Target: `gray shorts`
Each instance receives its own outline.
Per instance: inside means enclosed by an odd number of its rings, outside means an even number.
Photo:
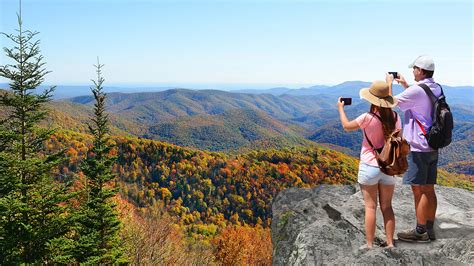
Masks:
[[[380,183],[380,184],[389,185],[393,185],[397,182],[396,181],[395,177],[384,174],[379,168],[379,167],[369,165],[365,163],[361,162],[360,162],[359,166],[358,179],[358,183],[364,185],[374,185]]]
[[[437,171],[438,155],[438,151],[426,152],[417,152],[411,151],[408,156],[408,168],[403,177],[403,184],[416,185],[420,185],[437,184]]]

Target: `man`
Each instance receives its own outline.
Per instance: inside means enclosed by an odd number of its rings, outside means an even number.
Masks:
[[[435,66],[433,59],[425,55],[421,55],[408,67],[413,69],[413,73],[416,84],[409,86],[402,74],[394,79],[406,89],[395,97],[399,100],[397,106],[404,112],[403,133],[404,137],[410,145],[411,152],[408,157],[409,168],[403,177],[403,183],[411,186],[414,197],[417,224],[415,229],[404,231],[397,234],[399,240],[413,242],[429,242],[436,239],[435,233],[433,228],[437,206],[437,200],[434,187],[437,181],[438,150],[431,148],[428,144],[423,132],[425,132],[432,126],[432,118],[433,106],[431,100],[424,90],[419,84],[426,84],[436,97],[441,96],[441,89],[439,85],[433,81],[433,77]],[[392,93],[392,88],[393,76],[387,73],[386,79]]]

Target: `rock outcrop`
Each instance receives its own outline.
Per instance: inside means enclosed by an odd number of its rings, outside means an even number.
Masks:
[[[365,243],[364,222],[364,202],[359,188],[357,184],[351,186],[336,186],[324,185],[311,189],[288,189],[281,192],[275,198],[272,206],[273,216],[271,228],[273,247],[273,265],[369,264],[380,264],[427,265],[436,264],[453,265],[474,264],[474,193],[469,191],[455,188],[437,186],[438,208],[435,224],[437,240],[425,244],[417,243],[407,243],[396,241],[396,247],[391,249],[379,247],[366,251],[360,251],[359,247]],[[393,199],[393,204],[396,220],[396,231],[413,228],[416,223],[414,209],[413,196],[410,187],[404,185],[398,180]],[[385,237],[381,212],[377,209],[376,245],[384,243]]]

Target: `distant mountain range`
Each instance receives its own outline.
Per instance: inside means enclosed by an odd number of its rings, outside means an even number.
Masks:
[[[336,103],[338,96],[353,97],[353,104],[345,109],[350,120],[369,109],[369,104],[358,97],[359,88],[370,86],[370,82],[354,81],[332,86],[316,86],[298,90],[281,88],[262,91],[265,93],[243,93],[214,90],[171,89],[157,92],[125,93],[108,93],[108,110],[112,123],[111,130],[116,135],[130,135],[169,142],[177,145],[194,147],[199,149],[213,151],[234,151],[239,152],[254,148],[283,147],[295,145],[304,145],[309,141],[328,144],[335,148],[340,147],[344,152],[357,156],[360,150],[361,132],[347,133],[343,131],[339,121]],[[453,144],[443,151],[440,160],[443,165],[450,163],[452,169],[458,168],[465,172],[473,158],[474,150],[474,137],[468,129],[472,129],[474,122],[474,103],[470,100],[474,91],[474,87],[453,87],[445,86],[444,90],[455,116],[455,138]],[[85,123],[90,115],[94,101],[92,96],[87,95],[56,101],[51,104],[53,120],[60,127],[85,132]],[[395,94],[402,90],[400,86],[394,86]]]
[[[90,95],[91,91],[90,86],[86,85],[58,85],[55,89],[53,97],[55,100],[70,98],[79,96]],[[104,91],[108,93],[114,92],[123,93],[148,92],[155,92],[169,90],[175,87],[137,87],[139,88],[133,87],[118,87],[112,86],[114,87],[105,86]],[[0,83],[0,89],[6,89],[10,86],[6,83]],[[37,88],[40,92],[52,86],[40,86]]]
[[[278,87],[266,89],[246,89],[230,90],[220,89],[216,84],[216,90],[225,91],[234,93],[257,94],[270,94],[275,96],[288,95],[299,96],[322,95],[327,95],[341,97],[348,97],[359,98],[359,89],[365,87],[370,87],[370,82],[358,81],[347,81],[333,86],[325,85],[316,85],[311,87],[295,89],[291,89],[286,87]],[[474,106],[474,86],[451,86],[443,85],[443,88],[450,104],[460,104]],[[54,99],[62,99],[90,95],[90,86],[65,86],[61,85],[56,87],[54,95]],[[107,86],[103,89],[108,93],[128,93],[151,92],[159,92],[174,89],[181,89],[176,87],[163,86],[147,87],[111,87]],[[400,93],[403,89],[398,85],[394,85],[394,94]],[[6,89],[10,86],[5,83],[0,83],[0,88]],[[40,86],[39,89],[41,91],[49,86]],[[202,89],[188,88],[188,90],[208,90]]]
[[[292,89],[284,87],[279,87],[267,89],[253,89],[235,90],[231,92],[241,93],[262,94],[270,94],[278,96],[281,95],[285,94],[292,95],[314,95],[318,93],[320,89],[325,89],[331,87],[327,85],[315,85],[317,86],[307,87],[309,88]]]

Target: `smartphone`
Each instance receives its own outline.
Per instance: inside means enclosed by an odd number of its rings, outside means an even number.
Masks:
[[[390,74],[394,77],[394,79],[398,78],[398,72],[387,72]]]
[[[341,102],[344,102],[344,105],[351,105],[352,103],[352,98],[341,98]]]

